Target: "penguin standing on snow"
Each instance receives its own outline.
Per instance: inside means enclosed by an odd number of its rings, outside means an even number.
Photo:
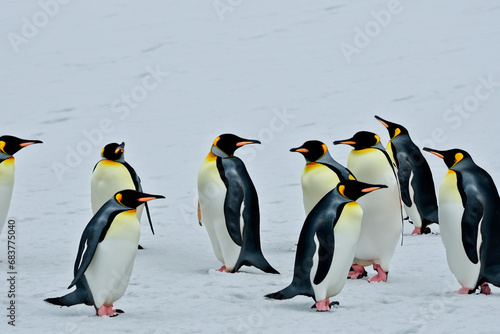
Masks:
[[[261,144],[256,140],[244,139],[232,134],[223,134],[215,139],[209,153],[201,165],[198,176],[199,212],[200,223],[205,225],[216,257],[223,265],[218,271],[233,272],[238,271],[242,265],[254,266],[268,273],[278,273],[267,261],[262,254],[260,239],[260,218],[258,198],[256,190],[243,162],[233,155],[235,150],[245,145],[254,143]]]
[[[301,183],[303,194],[303,198],[304,208],[307,216],[312,209],[326,193],[330,192],[341,180],[346,179],[354,180],[355,178],[350,171],[332,158],[327,147],[323,142],[315,140],[311,140],[305,142],[302,146],[290,149],[291,152],[299,152],[304,156],[306,163],[301,176]]]
[[[391,261],[402,230],[402,209],[398,181],[394,165],[381,143],[379,136],[370,132],[362,131],[355,134],[352,138],[334,142],[334,144],[345,144],[355,147],[348,155],[347,167],[356,177],[358,181],[374,184],[386,184],[387,188],[359,199],[358,203],[362,208],[364,213],[359,241],[351,272],[349,274],[349,278],[359,278],[367,276],[364,266],[372,264],[378,274],[367,281],[372,282],[386,281]]]
[[[355,254],[362,223],[363,211],[356,202],[360,197],[380,188],[386,188],[386,185],[373,185],[351,180],[343,180],[332,190],[323,197],[308,215],[305,221],[298,240],[293,279],[291,284],[281,291],[266,295],[267,298],[278,299],[288,299],[298,295],[304,295],[314,298],[317,311],[329,311],[331,305],[329,299],[339,293],[344,285]]]
[[[111,143],[106,145],[101,152],[102,159],[95,166],[91,178],[91,201],[93,215],[97,212],[103,204],[107,202],[116,192],[126,189],[132,189],[142,193],[141,181],[135,170],[124,160],[124,152],[125,143]],[[140,221],[144,207],[145,207],[151,230],[154,236],[154,231],[148,205],[146,202],[138,207],[136,211],[138,220]],[[143,247],[139,246],[140,250]]]
[[[118,192],[102,206],[89,222],[83,232],[74,266],[74,278],[69,287],[76,286],[76,290],[62,297],[44,299],[49,303],[61,306],[70,306],[78,304],[84,304],[95,307],[97,316],[114,316],[124,311],[113,309],[113,303],[123,296],[128,285],[136,256],[140,231],[139,222],[136,215],[136,207],[148,201],[165,197],[160,195],[152,195],[128,189]]]
[[[438,208],[435,188],[431,170],[426,160],[419,149],[412,141],[406,128],[398,124],[390,122],[379,117],[375,116],[387,129],[391,138],[387,146],[387,152],[396,164],[402,199],[405,210],[410,220],[415,226],[414,230],[411,234],[426,234],[432,232],[428,226],[433,223],[438,223]]]
[[[457,293],[461,294],[472,293],[480,286],[481,293],[491,294],[488,282],[500,287],[500,199],[498,191],[492,178],[486,171],[477,165],[466,151],[458,149],[453,149],[444,151],[428,148],[423,149],[433,154],[444,160],[449,170],[441,182],[439,192],[439,211],[440,233],[446,252],[448,265],[462,287]]]
[[[12,156],[23,148],[36,143],[43,143],[39,140],[27,140],[8,135],[0,136],[0,235],[2,231],[6,221],[11,201],[14,182],[15,163],[14,165],[15,158]]]

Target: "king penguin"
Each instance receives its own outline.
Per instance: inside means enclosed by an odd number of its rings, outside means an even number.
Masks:
[[[367,281],[372,282],[386,281],[391,261],[402,230],[402,210],[399,187],[395,167],[389,156],[382,145],[379,136],[371,132],[361,131],[348,140],[335,141],[334,144],[346,144],[355,147],[348,155],[347,168],[352,171],[359,181],[374,184],[384,184],[388,187],[360,199],[359,203],[364,212],[361,231],[354,261],[352,266],[353,270],[349,274],[349,278],[360,278],[368,275],[363,267],[372,264],[378,274]]]
[[[387,151],[397,168],[402,200],[406,213],[415,227],[412,234],[426,234],[431,232],[429,225],[434,223],[438,223],[438,208],[435,188],[431,170],[427,162],[419,148],[414,144],[406,128],[398,124],[387,121],[378,116],[375,116],[387,129],[391,138],[387,145]]]
[[[306,216],[325,194],[332,190],[341,180],[346,179],[354,180],[355,178],[350,171],[332,158],[327,147],[323,142],[316,140],[311,140],[305,142],[302,146],[290,149],[291,152],[298,152],[302,154],[306,160],[306,164],[302,172],[301,179],[301,183],[303,194],[303,202]]]
[[[488,282],[500,287],[500,199],[498,191],[492,178],[484,169],[476,165],[469,153],[460,149],[454,149],[443,151],[424,147],[425,151],[432,153],[442,159],[448,168],[448,172],[441,182],[439,190],[439,211],[440,233],[446,252],[447,261],[451,271],[462,286],[456,293],[462,294],[473,293],[479,286],[482,294],[491,294]]]
[[[39,140],[27,140],[8,135],[0,136],[0,235],[2,231],[6,221],[11,201],[14,182],[15,162],[13,155],[23,148],[36,143],[43,143]]]
[[[85,304],[94,307],[98,316],[114,316],[124,311],[113,309],[113,303],[123,296],[129,283],[137,250],[140,231],[139,222],[136,215],[136,207],[148,201],[165,197],[160,195],[152,195],[128,189],[118,192],[113,196],[100,208],[87,225],[82,234],[74,267],[74,278],[68,289],[76,285],[76,290],[62,297],[44,299],[49,303],[61,306],[70,306],[78,304]]]
[[[102,158],[95,166],[91,178],[91,201],[93,215],[97,212],[103,204],[107,202],[112,195],[121,190],[132,189],[142,193],[142,187],[140,178],[131,165],[126,162],[124,158],[124,154],[125,142],[120,143],[122,144],[114,143],[107,144],[101,151]],[[145,207],[151,230],[154,236],[154,231],[147,201],[138,207],[136,211],[138,220],[140,221],[144,207]],[[140,250],[143,247],[139,246]]]
[[[303,295],[313,297],[317,311],[329,311],[331,305],[328,299],[340,293],[344,285],[355,254],[362,224],[363,210],[356,202],[360,197],[378,189],[387,187],[383,185],[372,185],[353,180],[342,180],[336,187],[325,195],[310,212],[306,218],[298,240],[293,279],[290,285],[281,291],[266,295],[267,298],[278,299],[289,299],[297,295]]]
[[[236,149],[248,144],[261,144],[258,140],[245,139],[232,134],[222,134],[215,139],[209,153],[201,165],[198,176],[199,213],[200,223],[205,225],[216,257],[223,265],[218,271],[236,272],[244,265],[256,267],[267,273],[279,274],[267,261],[262,254],[260,239],[260,216],[257,192],[244,164],[239,158],[233,155]]]

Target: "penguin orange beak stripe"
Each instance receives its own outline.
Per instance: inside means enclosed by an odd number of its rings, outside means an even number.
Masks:
[[[24,147],[37,143],[35,142],[24,142],[26,143],[22,143],[18,146],[22,147]]]
[[[362,193],[368,193],[382,188],[378,187],[369,187],[371,188],[366,188],[361,190]]]
[[[309,151],[308,149],[304,148],[298,148],[300,149],[296,149],[295,152],[306,153],[310,152]]]
[[[138,198],[137,201],[142,202],[146,202],[152,200],[157,199],[157,197],[145,197],[141,198]]]
[[[389,128],[389,125],[383,121],[379,119],[379,123],[380,122],[387,128]]]
[[[441,154],[436,152],[428,151],[431,153],[442,159],[444,159],[444,156]]]
[[[343,141],[339,143],[343,144],[352,145],[356,145],[356,142],[354,141]]]
[[[261,142],[253,141],[244,141],[236,143],[236,147],[240,147],[248,144],[259,143]]]

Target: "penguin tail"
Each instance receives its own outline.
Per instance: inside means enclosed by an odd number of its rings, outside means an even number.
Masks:
[[[249,266],[253,266],[267,273],[276,274],[281,274],[270,265],[261,252],[250,252],[242,250],[242,251],[234,269],[234,272],[238,271],[243,265]]]
[[[85,299],[78,293],[78,289],[66,295],[61,297],[49,298],[45,299],[44,301],[54,305],[63,306],[67,306],[67,307],[79,304],[85,303]]]
[[[94,305],[93,297],[89,291],[87,282],[85,280],[77,282],[76,286],[76,290],[73,291],[65,295],[60,297],[50,298],[44,299],[44,301],[54,305],[63,306],[67,306],[67,307],[79,304],[85,304],[90,306]]]
[[[266,298],[273,299],[281,300],[290,299],[296,296],[297,295],[303,295],[315,298],[312,294],[302,290],[302,289],[292,282],[289,286],[277,292],[265,295]]]

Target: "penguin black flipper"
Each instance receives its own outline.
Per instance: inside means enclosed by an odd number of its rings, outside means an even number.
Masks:
[[[91,262],[95,253],[97,246],[104,238],[115,216],[122,212],[127,211],[127,208],[121,205],[113,198],[112,198],[102,206],[90,221],[85,228],[81,238],[77,255],[74,266],[74,279],[69,285],[68,289],[75,285],[83,276],[87,268]],[[107,219],[103,217],[109,217]]]
[[[397,159],[398,172],[398,176],[400,184],[401,197],[403,202],[407,207],[411,207],[413,203],[410,194],[410,179],[412,171],[411,165],[409,161],[405,159]]]
[[[336,224],[337,220],[333,217],[325,217],[327,219],[323,219],[318,223],[316,235],[319,243],[318,256],[318,266],[316,274],[314,278],[313,283],[317,285],[323,281],[327,275],[330,269],[333,259],[334,254],[332,250],[334,249],[335,245],[335,240],[333,230]],[[338,213],[342,211],[345,205],[340,205],[335,217],[338,217]],[[330,220],[332,218],[335,220]]]
[[[484,214],[484,207],[478,198],[477,189],[474,182],[470,182],[470,180],[465,180],[468,182],[464,182],[463,175],[459,172],[457,172],[457,186],[461,195],[464,211],[461,222],[462,238],[463,246],[469,260],[475,264],[477,264],[479,260],[477,249],[477,242],[479,230],[479,224],[480,224]],[[473,186],[466,186],[471,184],[475,185]]]
[[[126,167],[130,174],[136,189],[136,191],[143,192],[141,180],[137,173],[136,172],[131,165],[124,161],[122,164]],[[149,207],[147,202],[144,203],[149,224],[153,235],[155,235],[155,234],[150,213]]]
[[[226,228],[231,238],[238,246],[242,246],[242,233],[240,229],[241,211],[241,207],[243,203],[245,189],[242,185],[243,180],[240,179],[240,174],[242,167],[246,169],[241,161],[242,166],[228,162],[224,166],[222,158],[218,157],[216,163],[220,176],[226,187],[227,191],[224,203],[224,214],[226,222]]]
[[[228,230],[234,242],[242,247],[239,257],[234,268],[235,273],[242,265],[254,266],[267,273],[280,274],[268,262],[262,254],[260,238],[260,218],[258,196],[254,185],[243,162],[238,158],[233,156],[228,158],[218,159],[217,166],[219,166],[219,160],[224,172],[227,191],[224,206],[224,210]],[[241,222],[243,218],[243,231],[240,230]]]

